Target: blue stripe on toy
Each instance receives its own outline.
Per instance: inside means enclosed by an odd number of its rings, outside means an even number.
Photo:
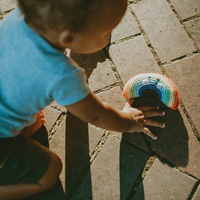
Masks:
[[[143,94],[142,94],[144,90],[151,89],[149,90],[154,90],[158,95],[160,100],[162,100],[162,96],[163,96],[161,91],[155,86],[150,85],[146,85],[142,87],[141,87],[138,92],[138,97],[141,96],[143,96]]]

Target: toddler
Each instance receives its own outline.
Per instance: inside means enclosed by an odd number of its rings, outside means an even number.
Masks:
[[[130,107],[134,100],[128,100],[123,110],[119,110],[108,104],[101,102],[90,90],[86,82],[86,77],[83,69],[78,67],[74,61],[64,55],[63,51],[67,48],[76,53],[92,53],[100,50],[106,46],[112,31],[119,23],[126,11],[127,7],[127,0],[18,0],[20,6],[0,22],[0,194],[1,200],[20,199],[46,190],[50,188],[55,184],[62,169],[62,165],[61,161],[57,155],[30,138],[41,126],[45,122],[43,108],[55,100],[61,105],[66,106],[68,111],[84,121],[105,129],[121,132],[143,132],[155,140],[156,136],[145,126],[154,126],[164,128],[165,124],[148,119],[155,116],[163,116],[164,112],[158,111],[158,107],[146,106],[138,109]]]

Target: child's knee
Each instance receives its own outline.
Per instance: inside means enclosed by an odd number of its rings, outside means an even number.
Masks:
[[[49,165],[45,174],[43,177],[38,183],[42,185],[47,189],[49,189],[55,185],[62,170],[62,163],[59,157],[53,152],[51,152],[51,159]]]

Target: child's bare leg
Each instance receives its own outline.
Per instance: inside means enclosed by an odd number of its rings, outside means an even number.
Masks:
[[[42,125],[43,124],[46,122],[44,111],[40,111],[42,112],[38,113],[36,121],[31,125],[26,127],[23,129],[21,129],[23,130],[19,133],[25,136],[29,137],[35,133]]]
[[[62,164],[60,159],[55,153],[51,152],[51,158],[49,166],[45,174],[41,180],[34,184],[25,183],[21,184],[16,184],[4,186],[0,186],[0,192],[1,200],[16,200],[30,196],[44,191],[49,189],[54,186],[57,181],[57,180],[62,169]]]

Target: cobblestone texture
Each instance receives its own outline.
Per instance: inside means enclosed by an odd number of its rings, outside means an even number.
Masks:
[[[117,69],[124,84],[133,76],[140,73],[153,72],[161,73],[160,69],[156,62],[143,37],[142,36],[138,36],[138,37],[131,39],[119,44],[111,46],[109,50],[109,53]]]
[[[200,186],[198,186],[197,190],[192,199],[193,200],[199,200],[200,198]]]
[[[143,0],[135,4],[134,3],[132,7],[137,17],[149,39],[151,43],[159,57],[162,63],[178,58],[192,52],[196,50],[194,46],[187,35],[185,31],[173,12],[170,8],[166,0]]]
[[[166,123],[166,128],[162,129],[153,127],[149,127],[152,132],[158,136],[159,140],[155,141],[141,133],[128,134],[124,133],[108,132],[92,125],[83,122],[68,112],[66,108],[53,102],[45,108],[45,112],[47,121],[45,125],[48,131],[54,131],[50,141],[50,149],[57,153],[63,162],[63,170],[60,177],[67,196],[65,199],[107,200],[122,200],[126,199],[139,200],[200,200],[200,146],[197,138],[200,138],[200,106],[199,102],[200,94],[199,90],[200,86],[200,56],[199,52],[200,44],[200,5],[199,0],[129,0],[129,7],[122,21],[114,30],[109,44],[105,49],[93,54],[81,55],[68,51],[67,55],[72,57],[81,67],[85,68],[91,90],[103,101],[111,104],[121,110],[126,100],[122,96],[123,85],[134,75],[147,72],[166,73],[174,81],[178,88],[182,102],[177,111],[170,110],[160,101],[152,97],[143,97],[136,99],[132,107],[140,107],[144,105],[159,105],[161,110],[165,110],[166,114],[164,117],[158,117],[153,119]],[[63,189],[59,180],[52,189],[29,198],[39,200],[64,199]],[[0,21],[17,5],[15,0],[0,0]],[[39,134],[34,137],[48,145],[47,132],[42,132],[45,138]],[[150,156],[154,156],[152,160],[148,160]]]
[[[131,200],[162,200],[187,200],[196,182],[196,180],[182,173],[177,170],[172,168],[167,165],[162,163],[157,159],[156,159],[154,163],[143,182],[139,185],[138,189],[133,199]]]

